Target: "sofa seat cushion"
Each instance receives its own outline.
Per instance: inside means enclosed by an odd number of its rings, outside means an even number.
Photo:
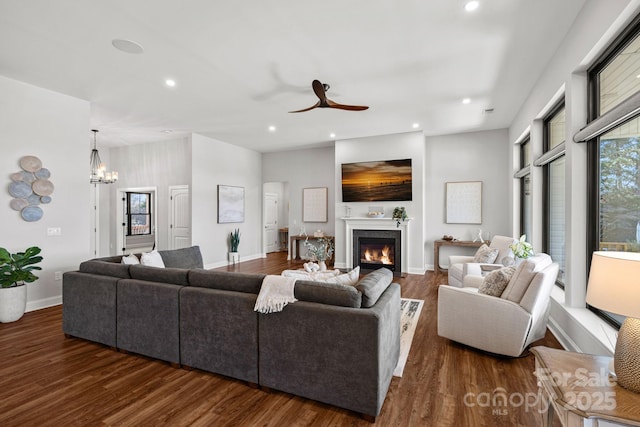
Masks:
[[[362,293],[362,307],[371,307],[376,304],[379,298],[391,283],[393,279],[393,274],[388,268],[381,268],[368,274],[356,283],[356,289]]]
[[[294,297],[300,301],[312,302],[330,305],[357,308],[362,307],[362,294],[356,288],[352,286],[334,283],[318,282],[302,280],[297,280],[294,287]]]
[[[257,295],[260,291],[265,274],[252,274],[193,269],[188,273],[189,281],[189,285],[199,287],[256,294]]]
[[[160,268],[143,265],[131,265],[130,272],[131,278],[141,280],[186,286],[189,284],[188,277],[189,270],[176,268]]]

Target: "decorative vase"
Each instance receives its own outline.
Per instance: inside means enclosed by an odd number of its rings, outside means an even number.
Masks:
[[[320,268],[320,271],[326,271],[327,269],[327,268],[326,264],[324,260],[320,260],[322,261],[318,261],[318,264]]]
[[[26,308],[27,292],[26,285],[19,285],[21,286],[6,288],[0,288],[0,323],[7,323],[17,321],[24,315]]]

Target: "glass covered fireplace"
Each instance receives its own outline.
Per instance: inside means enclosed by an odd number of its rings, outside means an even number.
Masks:
[[[401,232],[394,230],[353,230],[353,267],[360,266],[361,273],[365,273],[384,267],[394,272],[394,276],[400,276],[401,272]]]

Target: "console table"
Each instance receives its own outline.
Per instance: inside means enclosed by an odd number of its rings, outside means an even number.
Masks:
[[[627,426],[640,426],[640,395],[620,387],[608,377],[610,357],[571,352],[542,346],[532,347],[531,352],[535,357],[535,374],[538,378],[540,407],[543,417],[543,423],[545,427],[553,425],[553,418],[555,412],[564,427],[587,426],[597,427],[604,420]],[[609,422],[605,425],[613,425]]]
[[[437,274],[441,272],[446,272],[448,269],[441,268],[439,264],[439,251],[441,246],[448,246],[471,247],[479,247],[486,243],[488,246],[489,242],[487,241],[484,242],[480,241],[472,241],[450,240],[446,240],[440,239],[434,241],[434,273]]]
[[[312,241],[316,241],[321,238],[329,240],[333,240],[335,237],[326,235],[321,237],[308,236],[302,235],[291,235],[290,238],[290,244],[289,246],[291,253],[290,259],[301,260],[299,244],[300,244],[300,241],[308,240]]]

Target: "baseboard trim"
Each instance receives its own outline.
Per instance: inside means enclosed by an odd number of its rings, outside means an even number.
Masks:
[[[34,301],[28,301],[27,303],[25,312],[29,312],[38,310],[54,306],[61,305],[62,303],[62,295],[52,297]]]
[[[266,258],[266,253],[258,253],[260,254],[244,255],[240,256],[239,262],[243,262],[248,261],[259,259]],[[227,259],[223,261],[219,261],[211,263],[204,265],[204,269],[213,269],[218,268],[225,267],[231,264]]]

